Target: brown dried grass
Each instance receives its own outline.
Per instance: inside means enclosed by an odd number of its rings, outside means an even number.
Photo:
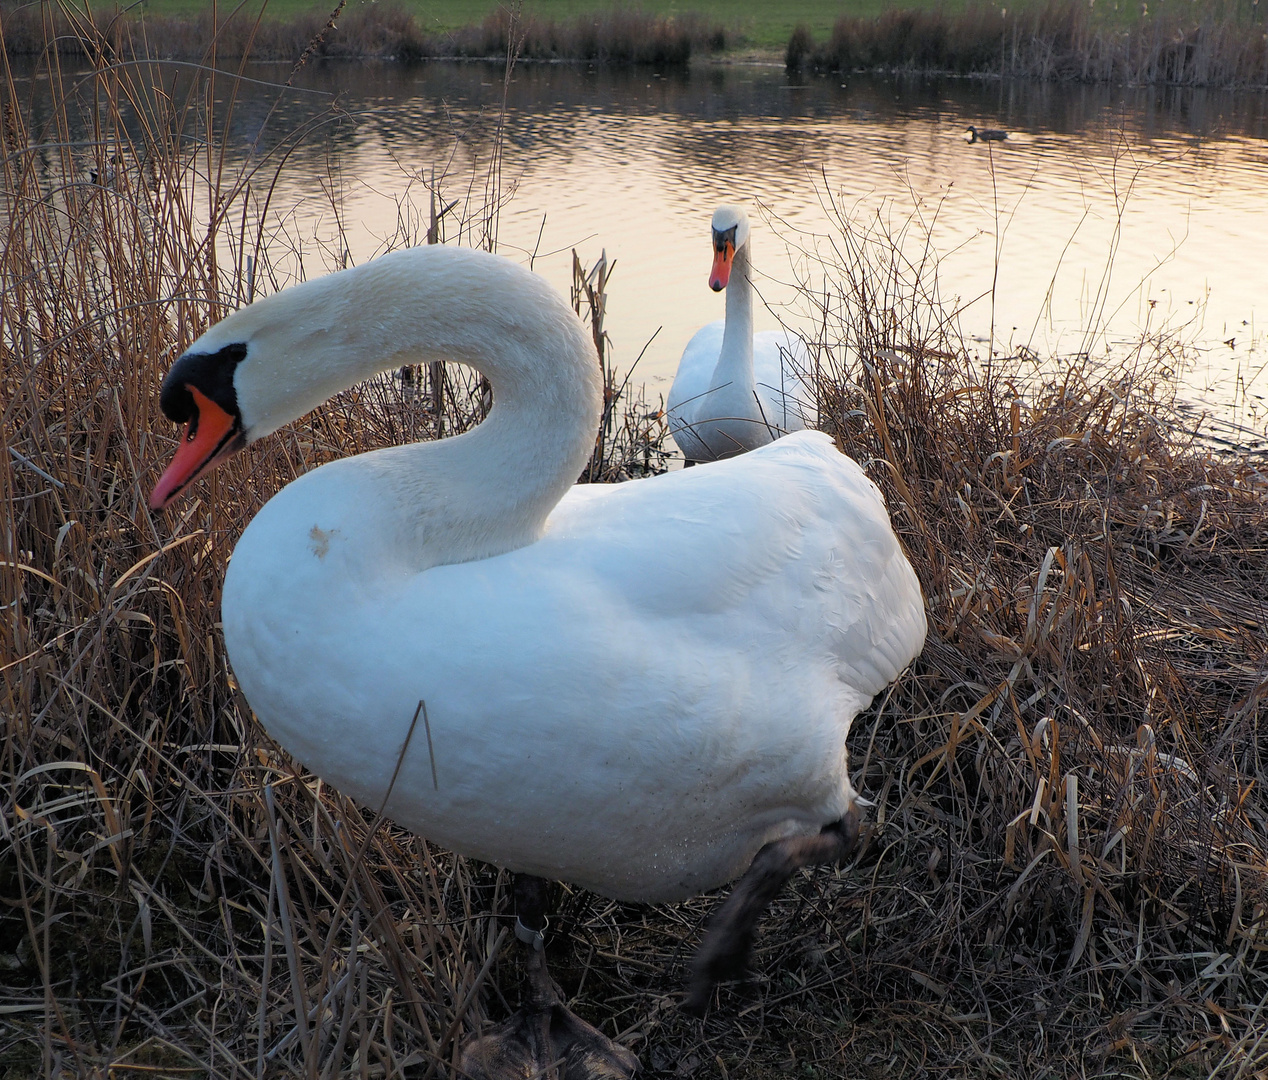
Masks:
[[[153,518],[145,496],[176,435],[158,412],[155,389],[174,357],[219,315],[276,282],[263,212],[288,142],[240,175],[227,169],[221,144],[198,137],[228,126],[204,104],[218,98],[215,71],[185,99],[153,93],[154,72],[101,61],[91,78],[62,79],[52,50],[45,98],[23,102],[4,71],[3,256],[0,284],[5,528],[0,568],[3,711],[3,831],[0,845],[0,962],[6,970],[0,1055],[1,1076],[252,1075],[399,1075],[422,1055],[435,1073],[485,1011],[480,995],[499,928],[484,916],[497,909],[502,879],[384,827],[294,769],[256,726],[229,675],[216,623],[224,564],[242,527],[270,495],[301,472],[335,456],[470,426],[488,409],[483,387],[466,369],[410,370],[353,389],[241,463],[232,463],[172,517]],[[469,206],[454,231],[470,240],[491,240],[493,204]],[[619,447],[620,386],[611,386],[610,443]],[[643,456],[657,453],[655,416],[641,426]],[[448,219],[434,204],[428,237],[441,242]],[[596,457],[597,476],[623,466],[610,454]]]
[[[414,14],[390,3],[348,5],[331,0],[329,15],[311,13],[284,19],[269,18],[266,8],[213,10],[188,18],[130,10],[118,16],[88,16],[72,6],[4,2],[0,4],[9,55],[41,55],[52,40],[63,54],[90,57],[94,32],[111,55],[140,55],[150,59],[235,58],[250,55],[254,60],[292,62],[310,59],[388,59],[410,61],[431,57],[503,58],[512,47],[522,59],[544,60],[566,59],[615,64],[683,65],[694,55],[723,51],[733,36],[721,25],[689,12],[670,17],[619,6],[596,13],[554,20],[520,12],[517,5],[502,6],[478,23],[441,34],[422,28]],[[86,35],[83,28],[91,22],[96,27]]]
[[[1268,985],[1263,960],[1268,899],[1261,722],[1268,714],[1268,480],[1260,462],[1215,456],[1195,438],[1175,404],[1176,339],[1159,333],[1113,361],[1081,356],[1034,371],[1029,358],[975,357],[936,297],[936,265],[906,262],[902,243],[880,222],[860,227],[838,211],[839,232],[826,259],[827,297],[820,310],[819,379],[823,424],[881,485],[926,592],[931,638],[913,672],[853,738],[862,790],[876,800],[870,891],[854,896],[867,946],[858,981],[943,1004],[959,1016],[977,1016],[979,1041],[1029,1034],[1041,1046],[1058,1031],[1105,1058],[1130,1051],[1143,1075],[1171,1066],[1206,1072],[1227,1052],[1227,1076],[1249,1067]]]
[[[977,366],[929,295],[928,268],[907,268],[887,236],[862,234],[843,220],[818,342],[824,423],[881,483],[929,598],[932,638],[914,670],[857,722],[850,741],[860,789],[876,802],[863,854],[852,868],[804,874],[775,906],[756,953],[757,986],[725,989],[703,1025],[675,1009],[679,978],[712,898],[668,908],[627,907],[562,888],[552,968],[581,1013],[638,1049],[651,1076],[1253,1075],[1264,1067],[1264,867],[1265,479],[1246,462],[1216,459],[1179,433],[1140,353],[1122,373],[1100,376],[1084,366],[1026,386],[995,364]],[[518,957],[507,947],[506,876],[397,830],[298,771],[257,726],[231,680],[215,621],[225,561],[242,526],[277,488],[318,461],[433,431],[435,388],[412,375],[358,387],[225,469],[169,516],[150,516],[144,498],[176,435],[157,411],[155,390],[171,359],[211,321],[269,279],[270,253],[251,207],[284,156],[237,177],[224,170],[216,141],[188,144],[185,131],[223,131],[203,92],[184,102],[148,94],[138,69],[105,65],[70,93],[50,54],[53,126],[40,130],[6,78],[0,315],[4,532],[0,563],[0,684],[4,713],[0,815],[0,1076],[449,1076],[461,1038],[512,1007]],[[478,384],[446,383],[446,431],[477,418],[484,403]],[[100,127],[89,151],[106,183],[86,183],[70,119],[84,110]],[[604,275],[580,270],[579,304],[604,293]]]
[[[872,19],[842,14],[825,43],[815,43],[795,31],[787,52],[788,67],[844,72],[874,69],[992,75],[1027,79],[1238,88],[1268,86],[1268,39],[1264,17],[1256,5],[1235,2],[1182,5],[1143,4],[1141,17],[1110,15],[1107,6],[1064,0],[1038,4],[974,6],[956,14],[938,9],[891,9]]]

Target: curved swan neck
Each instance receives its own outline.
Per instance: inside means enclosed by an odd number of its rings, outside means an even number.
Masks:
[[[196,347],[212,349],[236,341],[247,345],[247,356],[234,377],[248,437],[254,439],[307,412],[338,391],[378,373],[414,363],[456,361],[479,370],[492,385],[494,405],[488,417],[471,432],[438,442],[419,443],[349,459],[330,475],[331,494],[357,506],[396,550],[386,553],[418,567],[489,557],[537,539],[551,510],[578,477],[592,451],[601,403],[598,366],[590,335],[556,292],[538,276],[503,258],[468,249],[415,248],[385,256],[363,266],[299,285],[235,313],[212,329]]]
[[[716,388],[728,383],[746,396],[751,394],[754,384],[753,361],[753,313],[750,253],[750,243],[745,243],[735,252],[730,279],[726,291],[725,324],[723,339],[712,382]]]

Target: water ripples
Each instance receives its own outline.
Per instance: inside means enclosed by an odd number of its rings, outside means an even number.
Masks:
[[[1040,354],[1131,340],[1165,321],[1182,326],[1198,362],[1188,381],[1192,395],[1258,409],[1268,357],[1259,309],[1268,226],[1262,191],[1268,158],[1268,100],[1264,95],[950,80],[790,79],[777,67],[711,66],[665,76],[536,63],[517,67],[507,93],[503,178],[517,189],[502,213],[498,239],[506,252],[538,252],[536,267],[566,290],[573,245],[591,262],[603,247],[617,264],[609,299],[609,327],[619,363],[629,363],[660,327],[639,371],[652,392],[666,392],[683,345],[697,327],[722,314],[723,300],[707,290],[709,217],[716,203],[740,199],[762,204],[772,219],[758,225],[753,243],[764,295],[775,306],[794,300],[795,249],[833,231],[828,196],[858,221],[885,221],[918,249],[928,241],[939,254],[940,296],[960,299],[965,335],[981,341],[995,325],[998,350],[1027,345]],[[354,260],[369,258],[396,229],[404,194],[416,219],[427,212],[425,182],[435,168],[449,197],[480,199],[469,178],[490,161],[503,91],[500,65],[455,63],[409,67],[389,64],[316,66],[305,72],[306,88],[336,95],[345,118],[329,128],[328,142],[300,150],[275,197],[296,236],[330,237],[336,217],[313,180],[333,175]],[[325,106],[320,95],[246,85],[229,142],[246,156],[262,131],[281,136]],[[969,145],[961,138],[968,123],[1009,129],[1008,142]],[[266,80],[277,73],[267,68],[250,73]]]

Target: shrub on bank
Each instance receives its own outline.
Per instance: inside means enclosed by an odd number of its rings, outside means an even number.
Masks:
[[[426,32],[411,13],[387,3],[352,7],[330,20],[312,13],[284,21],[235,17],[218,21],[210,11],[189,18],[155,15],[102,18],[89,34],[83,32],[88,25],[83,15],[31,5],[0,4],[3,44],[8,55],[38,55],[46,49],[46,40],[55,40],[59,53],[86,56],[87,42],[100,41],[109,52],[143,55],[153,59],[202,59],[212,44],[218,57],[250,56],[257,61],[297,61],[300,57],[416,60],[431,57],[505,57],[509,50],[526,59],[573,59],[618,64],[683,64],[695,53],[721,51],[731,40],[724,26],[692,14],[668,17],[622,8],[561,20],[514,16],[501,7],[479,24],[444,33]]]
[[[473,57],[506,56],[510,51],[522,58],[543,60],[568,59],[618,64],[674,65],[686,63],[694,53],[725,49],[728,39],[725,29],[691,14],[671,19],[619,8],[595,15],[575,17],[564,22],[530,17],[518,21],[503,7],[488,16],[478,29],[457,30],[446,47],[453,50],[453,55]]]
[[[842,14],[826,40],[816,43],[804,25],[794,29],[785,53],[786,67],[836,73],[875,69],[1122,83],[1235,87],[1268,86],[1268,23],[1257,10],[1206,4],[1199,10],[1168,7],[1119,22],[1106,18],[1092,5],[1072,0],[1053,0],[1042,5],[976,6],[955,14],[942,9],[891,9],[872,19]],[[59,52],[83,56],[89,40],[111,53],[137,54],[156,59],[203,59],[212,42],[217,56],[296,62],[302,57],[416,60],[431,57],[505,57],[510,51],[525,59],[591,61],[596,63],[670,65],[736,46],[738,39],[722,24],[690,12],[670,17],[619,7],[561,20],[513,16],[503,7],[478,24],[443,33],[427,32],[412,14],[389,3],[349,7],[331,19],[312,13],[284,21],[236,16],[217,22],[209,11],[192,17],[129,14],[98,17],[95,26],[77,9],[0,1],[0,38],[8,55],[39,55],[54,40]]]
[[[813,50],[813,41],[809,29],[803,24],[798,24],[794,29],[785,51],[785,66],[787,71],[792,72],[801,70],[807,56]]]
[[[1268,86],[1268,36],[1264,17],[1207,7],[1197,13],[1170,9],[1120,24],[1098,19],[1093,6],[1067,0],[1030,8],[975,7],[954,16],[942,10],[891,10],[874,19],[843,15],[835,24],[826,42],[816,44],[802,36],[788,50],[789,66],[837,73],[875,69],[993,75],[1051,80],[1231,87]]]

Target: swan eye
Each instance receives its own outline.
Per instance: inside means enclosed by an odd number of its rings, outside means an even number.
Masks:
[[[723,252],[729,243],[733,249],[737,246],[736,239],[738,225],[733,225],[729,229],[723,230],[713,229],[712,234],[714,248],[716,252]]]
[[[160,407],[167,418],[177,423],[186,423],[196,416],[198,410],[189,387],[197,387],[202,394],[232,416],[240,416],[233,379],[236,367],[247,356],[247,346],[243,344],[230,344],[213,353],[185,353],[175,363],[164,380],[160,395]]]

